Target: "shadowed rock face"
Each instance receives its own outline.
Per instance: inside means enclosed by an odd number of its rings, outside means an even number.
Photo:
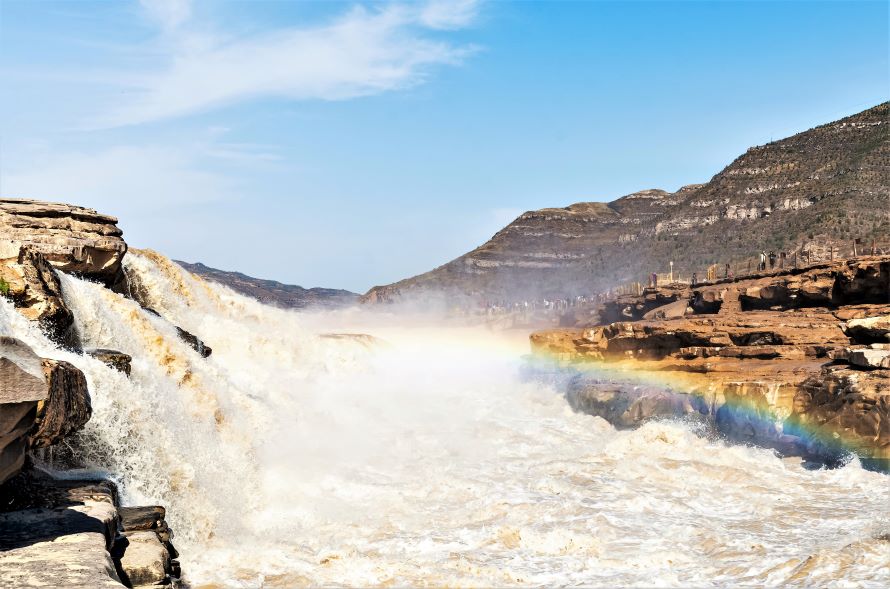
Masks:
[[[46,447],[57,443],[65,437],[81,428],[89,419],[92,412],[90,399],[85,376],[79,369],[67,362],[40,358],[26,345],[15,338],[0,336],[0,483],[19,472],[24,465],[26,449]]]
[[[478,248],[427,273],[369,291],[362,300],[369,303],[386,302],[431,292],[497,299],[556,298],[603,291],[623,282],[638,280],[652,272],[667,272],[671,260],[676,271],[688,279],[693,270],[702,275],[707,264],[746,261],[763,250],[812,252],[811,260],[829,257],[827,249],[818,249],[808,240],[811,234],[823,244],[831,239],[847,253],[851,238],[885,239],[890,232],[890,208],[886,205],[890,184],[888,121],[890,102],[767,145],[751,148],[705,184],[691,185],[674,192],[644,189],[609,203],[587,202],[565,207],[526,212]]]
[[[19,311],[30,320],[39,322],[48,335],[58,343],[67,347],[77,347],[76,336],[73,329],[73,315],[64,302],[59,281],[53,268],[41,254],[33,246],[0,240],[0,277],[5,287],[3,295],[10,299]]]
[[[14,338],[0,336],[0,484],[19,472],[24,463],[27,446],[27,437],[34,424],[38,404],[48,397],[48,387],[44,377],[41,359],[25,344]]]
[[[48,384],[49,391],[47,399],[39,407],[34,429],[29,438],[29,445],[33,448],[46,447],[57,443],[67,436],[77,431],[85,425],[92,415],[91,401],[85,375],[73,365],[64,361],[44,359],[43,366]]]
[[[109,283],[118,276],[122,259],[127,249],[115,217],[100,214],[94,210],[66,204],[14,199],[0,199],[0,235],[4,239],[29,245],[55,267],[61,270]]]
[[[0,511],[0,587],[101,587],[118,588],[122,586],[108,549],[112,546],[117,531],[116,492],[112,484],[102,481],[29,481],[23,488],[8,489],[4,498],[12,502],[13,509]]]
[[[14,199],[0,199],[0,294],[11,299],[15,305],[28,319],[39,321],[41,325],[56,342],[70,348],[77,348],[79,344],[73,329],[73,316],[65,304],[55,270],[71,273],[108,284],[122,279],[121,261],[127,250],[121,231],[116,225],[117,219],[86,208],[66,204]]]

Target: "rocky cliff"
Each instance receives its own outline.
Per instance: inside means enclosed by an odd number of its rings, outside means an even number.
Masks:
[[[114,485],[108,481],[77,481],[52,479],[36,467],[34,452],[66,441],[86,424],[93,414],[86,375],[69,361],[40,357],[25,343],[0,331],[0,585],[8,587],[41,586],[76,587],[170,586],[174,577],[180,576],[162,507],[122,508]],[[73,326],[74,316],[65,301],[58,272],[73,273],[128,291],[121,264],[127,248],[114,218],[84,208],[56,203],[0,199],[0,295],[10,301],[22,316],[40,326],[43,332],[63,348],[95,357],[129,375],[130,357],[114,350],[82,350]],[[203,342],[180,329],[181,338],[193,337],[203,350]]]
[[[0,199],[0,235],[2,239],[29,246],[31,251],[39,252],[46,261],[59,270],[77,274],[109,283],[117,278],[127,246],[122,237],[122,232],[117,226],[117,219],[86,208],[66,204],[20,199]]]
[[[301,309],[309,307],[336,308],[348,306],[357,302],[360,295],[345,290],[322,288],[304,288],[300,286],[285,284],[272,280],[255,278],[239,272],[227,271],[212,268],[200,263],[175,262],[190,272],[208,280],[222,284],[240,293],[253,298],[263,303],[280,307]]]
[[[668,273],[668,263],[673,260],[675,272],[687,277],[695,270],[703,277],[707,265],[720,262],[744,265],[761,250],[805,253],[810,260],[830,257],[826,245],[841,248],[837,255],[849,255],[853,239],[861,239],[867,248],[875,237],[881,247],[890,248],[890,141],[888,135],[889,102],[857,114],[748,151],[704,184],[686,186],[677,191],[643,190],[609,202],[584,202],[565,207],[526,212],[478,248],[430,272],[390,285],[372,288],[362,299],[366,302],[388,302],[431,292],[510,300],[565,297],[602,291],[627,281],[644,281],[650,272]]]
[[[566,397],[576,409],[598,415],[620,427],[632,427],[652,418],[681,417],[700,419],[731,439],[770,446],[784,452],[826,459],[852,452],[880,468],[890,468],[890,256],[841,261],[735,280],[723,280],[693,288],[683,285],[647,289],[641,296],[622,296],[602,306],[598,325],[536,332],[530,337],[535,353],[578,370],[567,386]]]

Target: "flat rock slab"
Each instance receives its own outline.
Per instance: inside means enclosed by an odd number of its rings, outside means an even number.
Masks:
[[[122,552],[120,556],[120,577],[128,585],[133,587],[157,585],[164,585],[168,580],[168,564],[170,560],[169,552],[160,541],[156,533],[147,531],[126,532],[124,540],[120,541]]]
[[[42,508],[0,513],[0,587],[100,588],[105,587],[122,588],[110,555],[107,550],[108,534],[116,526],[116,509],[108,502],[85,500],[83,504],[52,508]]]

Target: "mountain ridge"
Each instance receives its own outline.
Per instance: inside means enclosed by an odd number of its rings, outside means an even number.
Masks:
[[[200,262],[192,263],[174,260],[178,264],[188,271],[205,279],[222,284],[240,293],[265,303],[287,308],[303,308],[314,306],[331,308],[348,306],[356,302],[360,295],[346,290],[318,287],[306,288],[296,285],[285,284],[274,280],[256,278],[237,271],[227,271],[209,267]]]
[[[392,302],[436,292],[452,298],[515,300],[525,298],[563,297],[602,291],[627,281],[642,280],[651,272],[666,273],[672,260],[676,271],[688,277],[694,271],[703,276],[707,266],[714,263],[746,264],[762,250],[796,252],[818,257],[830,247],[848,247],[852,239],[884,239],[890,232],[890,142],[888,138],[888,101],[861,112],[763,145],[751,147],[705,183],[685,185],[673,193],[656,188],[638,191],[609,202],[578,202],[562,208],[547,208],[523,213],[481,246],[428,272],[387,285],[372,288],[360,299],[367,303]]]

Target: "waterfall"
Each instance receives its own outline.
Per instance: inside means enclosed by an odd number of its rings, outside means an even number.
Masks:
[[[863,470],[856,461],[836,470],[808,470],[765,449],[728,445],[699,436],[682,423],[652,422],[634,431],[617,431],[600,418],[573,413],[558,390],[519,378],[520,358],[527,350],[526,334],[449,326],[353,309],[313,314],[273,308],[196,278],[154,252],[129,252],[124,262],[141,301],[161,316],[97,284],[62,274],[62,287],[84,346],[115,349],[133,356],[130,378],[90,357],[61,350],[0,297],[0,330],[26,341],[39,355],[70,361],[86,373],[95,415],[74,441],[83,462],[117,481],[127,504],[165,504],[188,581],[195,586],[286,587],[303,584],[616,585],[713,586],[738,583],[799,586],[830,585],[832,578],[864,586],[886,584],[890,544],[877,538],[890,532],[887,476]],[[194,333],[214,349],[205,359],[179,338],[176,325]]]

